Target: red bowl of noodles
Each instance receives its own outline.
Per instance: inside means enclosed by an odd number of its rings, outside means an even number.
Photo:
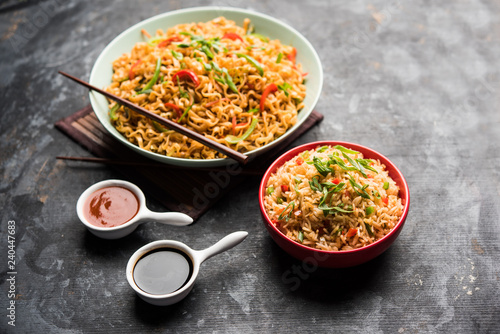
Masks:
[[[272,163],[264,175],[259,188],[259,203],[265,227],[275,242],[285,251],[294,257],[315,266],[334,268],[352,267],[373,259],[388,249],[399,235],[404,225],[410,205],[410,195],[407,182],[399,169],[385,156],[367,147],[353,143],[332,141],[321,141],[306,144],[289,150]]]

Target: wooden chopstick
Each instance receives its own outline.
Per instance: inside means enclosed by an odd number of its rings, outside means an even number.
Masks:
[[[189,168],[152,162],[140,162],[121,160],[116,160],[104,158],[92,157],[84,157],[62,156],[56,156],[56,159],[61,160],[78,161],[83,162],[98,163],[112,165],[138,166],[149,167],[155,167],[169,169],[176,169],[189,170]],[[242,169],[238,174],[245,175],[263,175],[265,171],[253,170],[246,170]],[[222,171],[226,170],[222,167],[221,168],[213,167],[202,167],[200,168],[196,168],[196,170],[209,171]]]
[[[242,164],[246,164],[248,161],[248,156],[210,139],[179,124],[155,114],[146,109],[134,104],[131,102],[103,90],[75,77],[61,71],[59,71],[60,74],[80,84],[105,96],[145,116],[161,124],[207,146],[219,152],[224,154]]]

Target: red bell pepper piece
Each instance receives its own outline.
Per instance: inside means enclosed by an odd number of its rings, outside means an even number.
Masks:
[[[260,101],[260,111],[262,112],[264,109],[265,101],[268,95],[278,90],[278,88],[276,84],[275,83],[271,83],[265,88],[262,94]]]
[[[229,101],[229,99],[227,98],[222,98],[220,99],[206,103],[205,106],[207,108],[212,106],[222,101]]]
[[[296,164],[298,165],[302,165],[304,162],[303,158],[299,157],[296,159]]]
[[[173,36],[164,40],[159,43],[158,43],[157,47],[162,48],[167,46],[171,43],[174,42],[178,42],[182,41],[182,38],[178,36]]]
[[[293,47],[291,53],[287,54],[287,58],[292,62],[295,63],[296,59],[296,57],[297,51],[295,47]]]
[[[178,79],[176,78],[182,79],[186,78],[191,80],[194,84],[196,88],[200,83],[196,73],[191,70],[187,69],[184,69],[177,72],[172,76],[172,79],[174,82]]]
[[[226,39],[237,40],[241,40],[239,41],[243,42],[243,40],[241,36],[235,33],[229,32],[227,34],[226,32],[222,38],[223,39],[228,38]]]
[[[334,178],[332,182],[333,183],[337,185],[341,182],[340,181],[338,178]]]
[[[389,201],[388,197],[384,197],[383,199],[382,197],[382,202],[386,205],[388,205]]]
[[[350,228],[346,236],[346,237],[350,238],[356,235],[357,233],[357,229],[353,228]]]
[[[142,60],[140,59],[135,62],[137,63],[135,63],[130,67],[129,74],[129,80],[133,80],[135,76],[134,69],[134,68],[140,64]]]
[[[281,185],[281,190],[282,192],[286,192],[289,191],[289,186],[287,185]]]
[[[181,117],[182,113],[181,108],[178,106],[172,103],[165,103],[164,106],[172,109],[177,112],[178,117]]]

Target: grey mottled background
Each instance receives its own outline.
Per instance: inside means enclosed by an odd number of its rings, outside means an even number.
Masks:
[[[207,1],[44,1],[3,3],[0,12],[0,332],[19,333],[159,332],[176,333],[334,332],[339,333],[500,333],[500,111],[500,3],[496,1],[308,1],[286,0],[263,1],[241,0]],[[134,234],[120,241],[102,241],[90,235],[78,221],[74,205],[81,192],[96,181],[122,176],[113,170],[102,166],[70,165],[54,160],[56,155],[87,155],[86,151],[55,129],[53,123],[89,104],[87,92],[56,74],[59,69],[86,79],[99,52],[122,30],[148,17],[171,10],[201,5],[226,5],[250,9],[269,14],[293,26],[311,41],[322,59],[325,77],[324,86],[317,110],[325,115],[324,121],[297,141],[295,145],[317,140],[330,139],[350,141],[366,145],[388,156],[404,173],[410,186],[412,203],[406,226],[395,244],[382,256],[364,265],[352,269],[330,270],[314,268],[309,272],[277,247],[267,234],[260,218],[257,197],[259,178],[252,178],[230,193],[190,228],[172,228],[153,223],[141,226]],[[249,231],[249,238],[236,248],[204,263],[197,285],[187,299],[172,307],[155,308],[139,300],[125,281],[124,270],[128,258],[138,247],[156,239],[178,239],[198,249],[208,247],[226,234],[241,229]],[[16,327],[8,326],[7,221],[16,221]],[[291,284],[287,277],[301,267],[299,284]],[[165,210],[150,199],[151,209]]]

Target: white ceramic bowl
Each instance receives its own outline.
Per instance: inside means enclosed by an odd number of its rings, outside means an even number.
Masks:
[[[218,17],[223,16],[236,22],[241,27],[245,18],[250,18],[257,32],[273,39],[279,39],[283,44],[292,45],[297,49],[297,62],[302,64],[304,72],[308,72],[306,83],[307,93],[304,101],[305,107],[299,112],[297,123],[282,136],[265,146],[247,153],[250,157],[259,155],[281,142],[300,126],[307,118],[313,110],[319,98],[323,83],[323,73],[320,59],[313,47],[300,33],[288,25],[270,16],[248,10],[228,7],[196,7],[164,13],[142,21],[124,31],[106,46],[96,61],[91,72],[89,83],[101,88],[107,87],[111,83],[112,77],[112,62],[124,53],[128,53],[136,43],[144,40],[140,29],[153,32],[159,29],[166,29],[181,23],[206,22]],[[230,159],[213,159],[209,160],[174,158],[144,150],[126,140],[111,124],[108,114],[108,100],[103,96],[94,92],[90,92],[90,102],[97,117],[107,131],[119,141],[133,150],[156,161],[174,165],[190,167],[202,167],[221,166],[234,161]]]

